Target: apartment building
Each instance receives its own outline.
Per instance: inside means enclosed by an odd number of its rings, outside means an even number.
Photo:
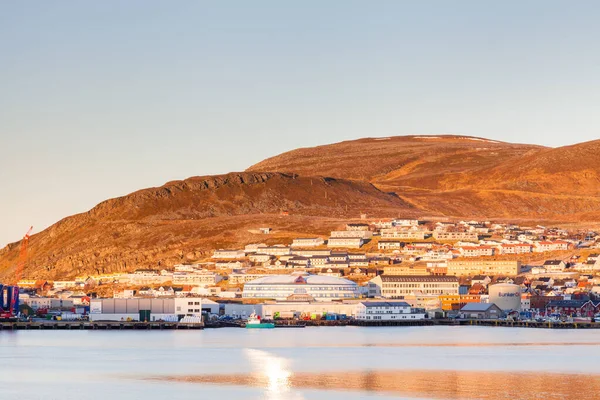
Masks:
[[[520,261],[466,261],[450,260],[447,264],[447,274],[453,276],[464,276],[487,275],[491,275],[514,276],[520,274],[522,270]]]
[[[416,293],[430,295],[454,294],[459,295],[459,283],[458,278],[450,276],[435,276],[431,275],[411,276],[388,275],[384,274],[371,279],[368,284],[368,289],[369,297],[402,298]]]

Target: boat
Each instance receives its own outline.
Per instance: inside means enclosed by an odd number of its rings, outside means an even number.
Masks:
[[[248,318],[246,324],[246,328],[263,329],[270,329],[275,327],[275,323],[267,323],[261,322],[260,316],[258,316],[254,311]]]

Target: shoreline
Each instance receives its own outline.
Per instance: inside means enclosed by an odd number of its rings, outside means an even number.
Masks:
[[[288,320],[281,320],[275,321],[275,328],[334,327],[356,326],[361,327],[399,327],[422,326],[468,326],[491,327],[527,328],[544,329],[600,329],[600,323],[584,322],[561,322],[557,323],[547,322],[516,321],[484,320],[470,319],[466,320],[431,319],[427,320],[405,321],[369,321],[347,320],[337,321],[317,320],[302,321]],[[0,322],[0,331],[29,330],[191,330],[226,328],[245,328],[244,323],[230,322],[186,323],[164,322],[88,321],[41,321],[37,322]]]

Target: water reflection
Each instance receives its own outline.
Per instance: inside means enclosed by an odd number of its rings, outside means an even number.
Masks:
[[[226,375],[204,375],[180,377],[167,377],[162,379],[210,384],[268,387],[269,398],[278,399],[279,395],[290,393],[290,389],[310,389],[378,392],[383,394],[400,395],[418,398],[456,399],[487,399],[492,400],[511,399],[534,400],[542,399],[549,400],[567,399],[590,400],[600,398],[600,376],[596,375],[520,372],[449,371],[442,370],[424,371],[380,371],[376,370],[355,372],[292,373],[276,361],[272,364],[272,356],[268,354],[253,355],[257,367],[265,371],[262,381],[251,375],[238,374]]]
[[[279,357],[265,351],[253,349],[245,349],[245,353],[250,361],[254,371],[252,379],[255,381],[251,385],[259,385],[265,387],[267,399],[275,399],[290,398],[290,391],[291,385],[290,378],[292,374],[289,368],[289,361],[282,357]],[[302,397],[295,396],[296,399],[301,399]]]

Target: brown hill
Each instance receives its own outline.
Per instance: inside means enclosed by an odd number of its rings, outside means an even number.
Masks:
[[[600,215],[600,155],[600,140],[553,149],[536,146],[512,144],[465,136],[408,136],[402,137],[364,139],[305,149],[299,149],[268,159],[249,168],[249,171],[293,171],[307,175],[343,176],[352,179],[366,180],[385,191],[393,191],[406,201],[425,212],[461,217],[553,219],[557,220],[598,219]]]
[[[379,217],[434,215],[457,217],[516,220],[521,219],[564,221],[600,221],[600,141],[553,149],[529,145],[512,144],[465,136],[412,136],[364,139],[292,151],[269,159],[249,168],[248,172],[209,177],[198,177],[168,183],[161,187],[147,189],[101,203],[88,212],[68,217],[30,239],[30,259],[24,276],[39,278],[68,278],[79,274],[131,270],[141,267],[165,267],[184,261],[195,261],[208,257],[211,249],[242,245],[252,242],[285,242],[296,236],[315,234],[325,235],[348,218],[356,218],[361,211]],[[0,280],[11,280],[18,251],[18,242],[0,250]],[[275,234],[270,236],[259,235],[248,231],[264,225],[276,228]]]
[[[278,228],[280,240],[295,234],[308,234],[312,228],[323,233],[339,224],[339,218],[357,217],[359,209],[393,217],[401,212],[412,213],[411,207],[395,195],[382,192],[369,183],[330,178],[313,178],[277,173],[234,173],[220,176],[191,178],[181,181],[170,182],[161,187],[146,189],[101,203],[88,212],[66,218],[30,239],[30,255],[25,276],[40,278],[63,278],[85,273],[102,273],[146,267],[166,267],[179,262],[203,259],[212,248],[267,240],[268,236],[252,235],[246,230],[264,225]],[[14,243],[0,251],[0,279],[8,280],[13,276],[19,243]],[[281,211],[287,211],[289,216],[282,216]]]

